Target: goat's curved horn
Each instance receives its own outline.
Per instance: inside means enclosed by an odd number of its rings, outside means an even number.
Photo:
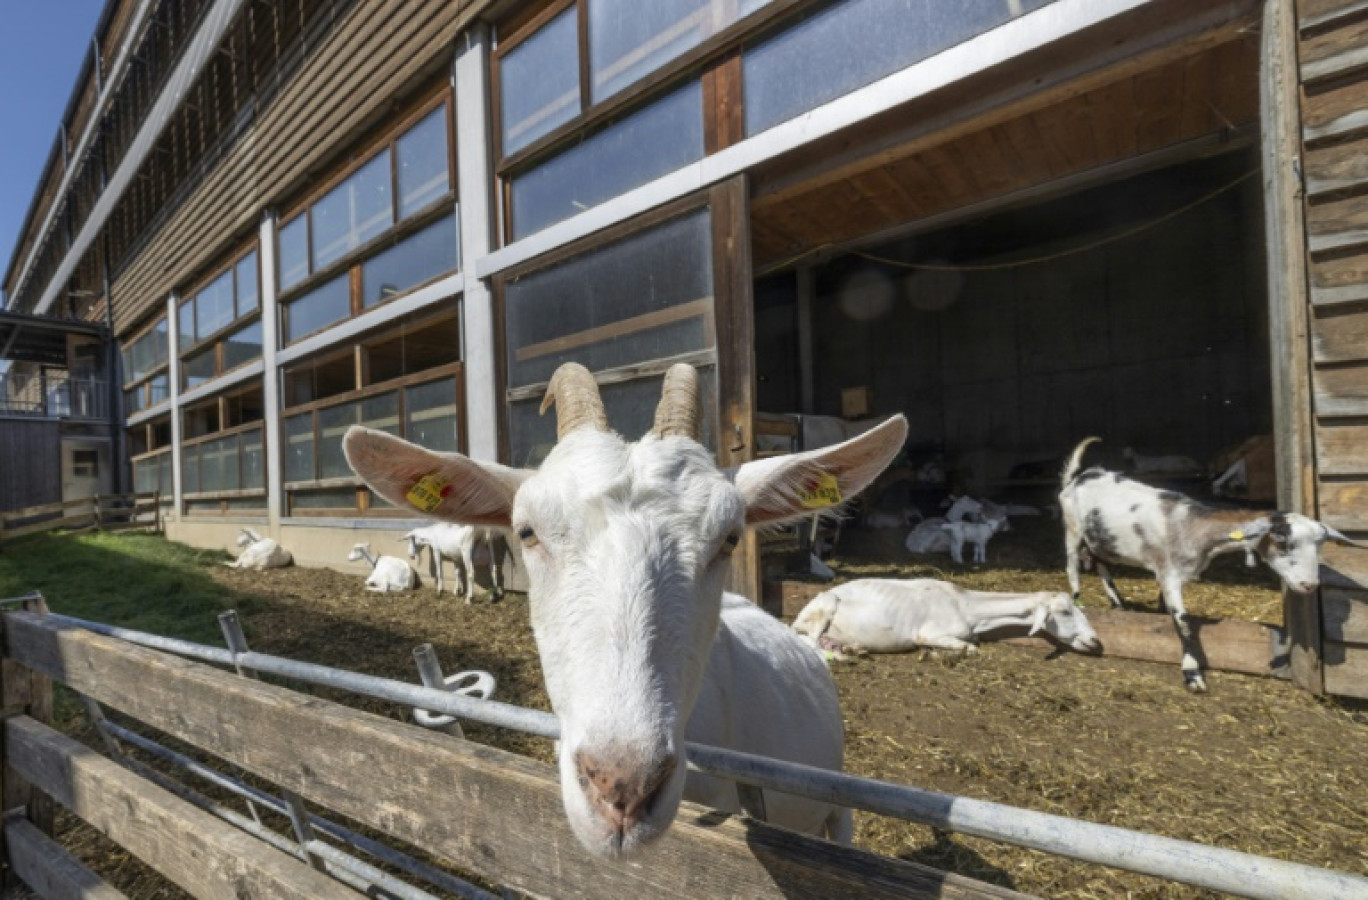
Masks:
[[[699,438],[698,380],[697,373],[693,366],[683,363],[677,363],[668,370],[664,379],[661,399],[656,410],[652,433],[661,438],[673,435],[686,437],[695,440]]]
[[[557,440],[562,439],[572,431],[587,425],[599,431],[608,431],[608,421],[597,385],[591,373],[583,366],[577,363],[564,363],[552,375],[539,411],[544,415],[554,401],[557,411]]]
[[[1363,548],[1368,546],[1368,544],[1352,539],[1330,526],[1321,523],[1327,538],[1337,543],[1345,545]]]

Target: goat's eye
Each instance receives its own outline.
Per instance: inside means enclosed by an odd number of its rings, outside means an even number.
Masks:
[[[739,545],[742,536],[738,533],[728,534],[719,549],[719,554],[727,556],[732,555]]]
[[[525,548],[531,548],[539,545],[539,540],[534,530],[529,526],[523,526],[517,529],[517,534],[521,542]]]

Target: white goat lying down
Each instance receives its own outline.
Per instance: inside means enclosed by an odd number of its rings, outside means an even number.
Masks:
[[[242,528],[236,544],[244,549],[234,562],[224,564],[231,567],[263,570],[270,568],[285,567],[293,564],[292,555],[273,539],[264,538],[251,528]]]
[[[371,552],[369,543],[364,542],[354,545],[348,556],[348,560],[355,562],[363,559],[371,565],[372,571],[364,583],[367,589],[374,592],[385,592],[411,590],[417,588],[419,584],[417,573],[401,558],[390,556],[376,556]]]
[[[1111,563],[1149,568],[1160,582],[1163,600],[1174,620],[1183,649],[1182,667],[1186,685],[1193,691],[1207,690],[1182,598],[1182,585],[1199,578],[1214,556],[1241,551],[1262,558],[1292,592],[1309,593],[1319,585],[1318,547],[1328,539],[1347,544],[1355,544],[1335,529],[1300,514],[1211,508],[1173,491],[1157,489],[1098,467],[1078,471],[1086,447],[1099,439],[1090,437],[1076,446],[1062,473],[1060,500],[1065,529],[1067,575],[1074,598],[1078,598],[1080,561],[1086,558],[1094,562],[1113,606],[1123,605],[1108,568]]]
[[[629,857],[668,830],[683,796],[733,811],[741,806],[734,786],[686,772],[685,738],[831,769],[843,766],[843,722],[834,686],[823,664],[788,629],[741,598],[722,595],[729,561],[745,530],[808,518],[816,497],[843,499],[866,487],[901,448],[908,428],[900,416],[837,446],[756,461],[722,472],[698,440],[697,373],[685,364],[668,371],[653,427],[639,442],[629,443],[610,430],[594,377],[578,364],[564,364],[552,375],[543,409],[556,404],[559,439],[538,471],[512,469],[455,454],[430,452],[380,432],[353,426],[343,444],[351,467],[379,494],[402,509],[413,505],[406,497],[418,482],[440,483],[441,500],[426,512],[446,521],[511,528],[523,544],[532,624],[549,697],[562,728],[557,753],[565,811],[574,834],[589,851],[604,857]],[[847,842],[852,834],[849,811],[824,803],[765,792],[766,819],[782,826]]]
[[[474,557],[479,544],[484,543],[488,553],[493,598],[497,600],[503,596],[503,563],[511,558],[511,551],[500,529],[439,523],[410,531],[398,540],[408,542],[408,555],[411,560],[419,562],[424,547],[430,551],[430,575],[435,579],[437,595],[444,590],[444,560],[451,559],[458,578],[458,587],[464,595],[466,604],[471,603],[475,594]]]
[[[1044,631],[1079,652],[1095,652],[1100,649],[1098,638],[1083,612],[1063,592],[1009,593],[970,591],[944,581],[929,579],[900,580],[866,579],[849,582],[819,594],[799,613],[791,628],[812,648],[840,653],[847,650],[886,653],[907,652],[919,646],[973,652],[978,636],[1004,628],[1029,626],[1031,635]]]

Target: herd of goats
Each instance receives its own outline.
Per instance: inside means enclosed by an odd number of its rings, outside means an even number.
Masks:
[[[541,411],[556,407],[558,440],[538,470],[518,469],[425,449],[383,432],[353,426],[342,443],[351,468],[387,502],[428,515],[442,523],[404,535],[412,560],[428,547],[435,576],[443,558],[460,559],[468,601],[475,546],[516,540],[529,586],[529,613],[550,701],[562,728],[556,752],[566,815],[581,844],[603,857],[630,856],[668,830],[682,798],[734,813],[742,811],[742,795],[732,782],[685,770],[686,740],[831,769],[843,767],[844,723],[827,661],[838,651],[898,652],[920,646],[969,651],[980,634],[1020,625],[1081,651],[1097,651],[1098,637],[1077,605],[1080,567],[1095,566],[1114,605],[1120,603],[1108,566],[1124,563],[1153,571],[1183,642],[1183,674],[1192,690],[1205,689],[1183,606],[1182,590],[1217,554],[1238,553],[1264,560],[1293,592],[1317,587],[1319,546],[1347,538],[1304,515],[1217,509],[1105,469],[1081,467],[1090,439],[1078,445],[1064,466],[1059,500],[1071,593],[977,593],[940,580],[860,580],[837,585],[814,598],[790,628],[723,586],[731,557],[747,529],[768,529],[806,521],[820,508],[841,506],[870,485],[905,446],[908,426],[901,414],[835,445],[751,461],[724,471],[699,441],[698,374],[682,363],[668,370],[651,431],[633,443],[612,431],[593,376],[578,364],[565,364],[552,376]],[[765,791],[762,818],[791,829],[849,842],[851,813],[830,803]],[[372,589],[413,588],[417,575],[405,559],[373,555],[363,543],[349,557],[370,562]],[[281,565],[289,555],[274,542],[244,530],[239,566]]]

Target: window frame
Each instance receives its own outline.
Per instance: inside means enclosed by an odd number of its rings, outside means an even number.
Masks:
[[[146,374],[136,379],[124,381],[120,387],[120,401],[126,404],[126,394],[136,389],[143,393],[143,402],[136,411],[131,412],[124,410],[125,416],[141,414],[170,400],[171,389],[170,378],[171,348],[170,328],[175,327],[166,313],[162,313],[128,338],[119,341],[120,364],[123,365],[124,351],[154,332],[157,326],[163,322],[167,322],[166,345],[166,360]],[[167,395],[165,399],[152,402],[150,396],[151,382],[163,374],[167,375],[168,379]]]
[[[459,199],[457,138],[454,117],[454,97],[450,86],[444,83],[427,93],[406,113],[379,133],[319,185],[291,206],[280,218],[276,233],[275,275],[279,286],[284,263],[279,244],[279,233],[304,216],[307,272],[304,277],[278,292],[281,346],[287,346],[333,326],[338,322],[295,336],[288,330],[288,308],[291,303],[345,273],[349,277],[350,318],[392,302],[447,276],[437,276],[366,308],[361,292],[360,270],[367,260],[435,222],[444,215],[455,215]],[[389,153],[391,224],[381,233],[349,250],[322,268],[315,267],[313,243],[313,206],[382,153]],[[404,218],[400,219],[398,141],[439,107],[445,108],[448,190]],[[463,264],[458,255],[458,272]]]
[[[235,318],[209,335],[178,349],[178,371],[181,391],[194,390],[223,376],[258,361],[250,360],[229,368],[224,368],[224,347],[228,338],[262,318],[263,277],[259,241],[254,239],[230,255],[227,262],[215,267],[211,272],[194,283],[193,289],[185,291],[176,304],[176,327],[179,333],[181,311],[184,306],[196,302],[200,294],[217,279],[226,273],[232,273],[234,310]],[[237,267],[244,259],[256,252],[256,291],[257,301],[255,309],[245,315],[237,316],[238,286]],[[212,345],[214,349],[215,372],[200,385],[190,387],[187,382],[188,374],[186,362],[189,357],[201,354]],[[195,321],[198,329],[198,306],[196,306]]]
[[[227,515],[265,515],[267,511],[267,499],[270,465],[265,442],[265,415],[260,419],[228,427],[222,427],[227,417],[227,406],[232,398],[255,391],[261,391],[264,398],[264,384],[253,382],[223,392],[210,399],[188,405],[177,410],[176,414],[182,416],[182,435],[185,430],[185,417],[196,410],[212,404],[217,404],[220,429],[192,438],[181,437],[180,446],[182,460],[181,483],[182,493],[182,514],[188,517],[208,517]],[[229,437],[238,436],[259,431],[263,457],[262,482],[259,486],[210,491],[184,491],[187,463],[186,450]],[[229,509],[227,500],[261,497],[261,507],[248,509]],[[218,513],[202,509],[191,509],[191,503],[200,504],[216,500],[221,501]],[[237,461],[239,486],[243,483],[242,456],[239,443]]]

